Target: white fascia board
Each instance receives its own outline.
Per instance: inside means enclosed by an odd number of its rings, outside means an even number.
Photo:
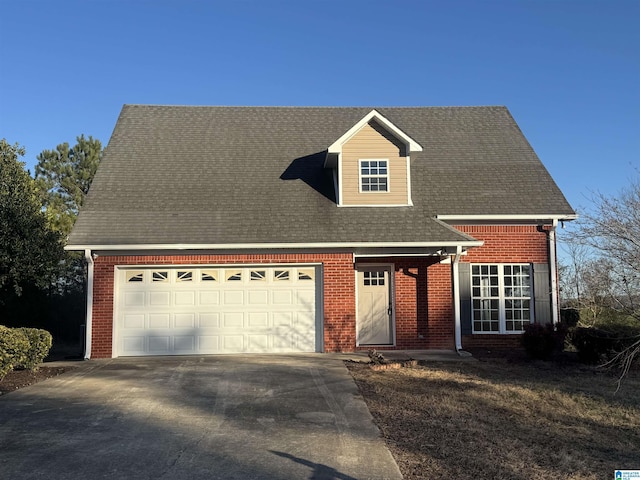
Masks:
[[[367,208],[376,208],[381,207],[379,208],[392,207],[402,207],[413,206],[413,203],[408,203],[404,204],[339,204],[336,206],[340,207],[349,208],[353,207],[358,208],[362,207]]]
[[[512,221],[525,220],[529,221],[544,220],[561,220],[568,221],[578,219],[578,214],[531,214],[509,215],[501,215],[436,215],[436,218],[443,221],[462,221],[466,220],[475,221],[489,221],[493,220],[506,221]]]
[[[174,269],[185,268],[248,268],[254,265],[270,268],[287,267],[295,266],[296,267],[321,267],[323,262],[270,262],[268,263],[258,263],[254,264],[248,263],[209,263],[205,264],[201,263],[178,263],[174,264],[158,263],[131,264],[125,263],[118,264],[114,266],[115,270],[139,269],[160,268]]]
[[[454,252],[439,254],[437,252],[431,253],[366,253],[358,253],[354,253],[354,258],[375,258],[398,257],[449,257],[456,254]],[[466,255],[467,253],[465,252],[461,255]]]
[[[343,186],[344,182],[342,180],[343,169],[342,164],[342,153],[340,152],[337,156],[337,176],[336,178],[338,190],[337,191],[337,205],[342,207],[343,195]]]
[[[374,119],[384,126],[387,129],[393,133],[407,145],[410,152],[420,152],[424,149],[419,144],[391,122],[374,109],[353,126],[328,148],[328,153],[341,153],[343,144],[346,142],[366,124],[371,120]]]
[[[121,244],[103,245],[99,244],[91,245],[68,245],[63,248],[68,251],[84,250],[89,249],[95,251],[122,251],[127,250],[131,251],[152,250],[274,250],[315,249],[354,248],[378,248],[453,247],[459,246],[466,247],[482,246],[484,241],[445,241],[443,242],[348,242],[324,243],[284,243],[240,244]]]
[[[411,183],[412,185],[411,179],[411,175],[410,158],[408,155],[406,158],[407,186],[407,196],[408,204],[413,207]]]

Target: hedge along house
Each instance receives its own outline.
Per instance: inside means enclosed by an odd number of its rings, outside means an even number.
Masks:
[[[555,230],[558,223],[576,216],[505,107],[395,108],[199,107],[127,105],[123,108],[87,198],[68,241],[67,249],[84,251],[88,263],[87,358],[148,355],[289,352],[331,352],[364,349],[461,349],[471,346],[513,346],[528,323],[557,322]]]

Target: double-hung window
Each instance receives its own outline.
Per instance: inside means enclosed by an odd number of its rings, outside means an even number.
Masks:
[[[389,190],[388,160],[360,160],[359,164],[360,168],[359,177],[360,175],[360,192],[388,192]]]
[[[531,273],[530,264],[472,264],[471,269],[472,317],[473,333],[521,333],[532,318]]]

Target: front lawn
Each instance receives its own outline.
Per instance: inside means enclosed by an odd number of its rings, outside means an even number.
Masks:
[[[485,359],[481,361],[453,363],[427,363],[414,368],[374,371],[366,364],[348,363],[349,368],[405,479],[455,478],[460,479],[594,479],[613,478],[615,469],[640,470],[640,377],[638,370],[632,371],[616,394],[616,377],[613,373],[574,364],[560,365],[548,362],[509,362],[504,359]]]

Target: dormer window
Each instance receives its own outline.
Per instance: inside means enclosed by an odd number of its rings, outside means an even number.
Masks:
[[[388,192],[389,183],[388,172],[388,160],[360,160],[360,192]]]
[[[399,207],[412,206],[411,189],[411,166],[412,156],[422,151],[422,147],[418,143],[378,112],[373,109],[328,147],[325,162],[325,168],[332,168],[338,207]]]

